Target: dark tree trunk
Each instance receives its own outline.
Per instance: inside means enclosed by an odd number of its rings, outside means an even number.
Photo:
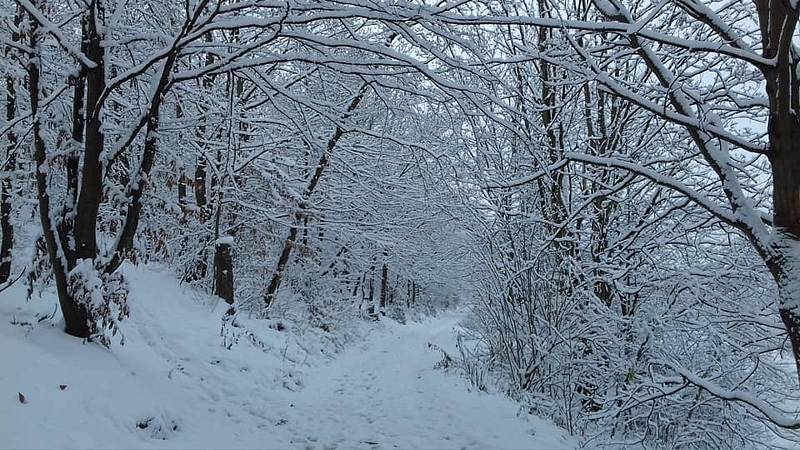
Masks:
[[[369,285],[368,292],[369,304],[368,313],[371,315],[376,315],[375,312],[375,300],[374,277],[374,272],[375,266],[371,266],[369,273]]]
[[[197,164],[195,169],[193,185],[194,189],[196,206],[200,215],[200,221],[205,222],[206,218],[205,216],[208,202],[207,195],[207,184],[206,186],[207,169],[208,163],[206,157],[203,155],[198,158]]]
[[[0,241],[0,283],[4,283],[10,278],[11,264],[11,252],[13,248],[14,238],[14,228],[11,221],[11,215],[12,209],[11,200],[11,196],[13,189],[11,174],[16,167],[16,140],[13,136],[13,132],[9,132],[8,149],[5,156],[5,161],[3,168],[6,175],[0,183],[0,233],[2,233],[2,237]],[[9,92],[13,92],[13,81],[9,76],[8,84]],[[14,103],[16,99],[14,94],[9,94],[8,99],[9,104]]]
[[[68,334],[82,338],[89,338],[91,334],[90,319],[88,311],[83,305],[76,302],[69,292],[67,276],[68,270],[64,256],[64,240],[57,234],[51,215],[51,205],[48,189],[47,171],[42,170],[47,163],[45,143],[41,136],[41,127],[38,118],[40,89],[39,82],[37,22],[31,17],[30,41],[29,46],[32,50],[32,57],[28,64],[27,69],[31,111],[33,118],[33,133],[35,172],[40,220],[49,258],[53,271],[59,302],[65,322],[65,330]]]
[[[215,269],[215,294],[225,300],[228,304],[233,305],[234,301],[234,283],[233,268],[231,246],[229,243],[217,243],[215,247],[214,265]]]
[[[797,73],[797,57],[793,52],[793,38],[798,20],[798,12],[785,2],[774,2],[767,0],[756,0],[761,32],[763,57],[776,60],[776,66],[762,69],[765,75],[767,95],[769,99],[770,115],[768,127],[769,143],[769,155],[773,179],[773,247],[767,257],[767,263],[779,289],[779,313],[791,342],[799,383],[800,376],[800,128],[797,112],[800,107],[800,79]]]
[[[288,236],[284,243],[283,248],[279,257],[277,266],[273,273],[265,295],[265,302],[267,307],[271,306],[274,300],[280,286],[282,277],[289,259],[293,247],[298,234],[298,226],[292,226]]]
[[[386,308],[387,304],[388,296],[388,267],[385,262],[382,266],[381,282],[380,303],[380,307],[382,312]]]
[[[105,52],[97,24],[103,19],[102,0],[95,0],[90,7],[86,22],[87,56],[96,66],[87,70],[87,86],[85,140],[80,189],[78,197],[74,227],[75,250],[77,259],[95,259],[97,255],[97,245],[96,228],[99,206],[102,199],[102,168],[100,157],[104,149],[104,136],[101,129],[102,123],[102,110],[101,97],[106,87],[105,78]]]
[[[0,232],[2,236],[0,243],[0,283],[5,283],[10,278],[11,264],[11,254],[14,238],[14,230],[11,220],[11,195],[13,190],[11,174],[16,167],[16,148],[18,141],[13,129],[8,132],[8,140],[3,169],[5,176],[0,183]],[[9,123],[16,117],[16,88],[13,76],[9,74],[6,78],[6,118]],[[21,11],[18,6],[14,20],[15,26],[18,27],[21,21]],[[20,40],[18,32],[14,31],[11,38],[12,42],[16,43]],[[6,47],[4,53],[7,61],[10,57],[10,47]]]
[[[770,145],[772,173],[773,177],[774,227],[774,252],[768,264],[779,291],[779,313],[790,340],[798,376],[800,383],[800,149],[797,145],[800,140],[800,125],[796,121],[793,112],[783,117],[773,117],[770,128],[776,128],[771,133]]]

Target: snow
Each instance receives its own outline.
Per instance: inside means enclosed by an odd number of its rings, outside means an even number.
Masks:
[[[252,330],[253,340],[242,338],[228,349],[222,345],[221,325],[226,306],[214,299],[180,286],[172,276],[150,268],[124,267],[132,291],[129,301],[132,316],[122,324],[126,344],[106,349],[65,335],[58,324],[36,318],[53,313],[55,299],[50,295],[26,303],[21,283],[0,294],[0,354],[5,362],[0,367],[0,448],[506,448],[575,449],[578,443],[555,426],[536,418],[517,416],[518,405],[506,398],[468,390],[465,380],[432,368],[442,355],[428,348],[428,341],[448,350],[455,346],[454,330],[462,316],[459,312],[443,313],[440,317],[403,325],[386,319],[377,323],[360,322],[353,325],[358,342],[351,342],[337,355],[335,340],[316,328],[289,325],[283,332],[269,327],[267,321],[240,320]],[[21,404],[18,392],[26,398]]]
[[[225,235],[227,236],[222,236],[219,238],[215,240],[214,244],[217,246],[224,245],[228,245],[233,246],[235,242],[235,241],[233,236]]]
[[[454,330],[461,315],[450,312],[442,317],[408,325],[390,324],[382,332],[373,334],[367,343],[347,351],[326,368],[324,377],[314,377],[299,394],[294,404],[301,410],[317,411],[318,419],[317,426],[332,431],[325,443],[341,448],[353,448],[373,443],[382,448],[537,448],[544,449],[573,448],[555,427],[542,421],[526,421],[516,416],[519,406],[504,398],[468,391],[463,380],[432,368],[442,355],[427,348],[430,341],[454,353]],[[343,412],[348,416],[346,424],[342,423]]]

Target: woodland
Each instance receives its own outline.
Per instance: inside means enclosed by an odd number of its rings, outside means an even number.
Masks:
[[[255,343],[258,335],[240,330],[284,323],[289,315],[334,335],[362,322],[411,321],[457,308],[464,313],[456,350],[442,350],[445,364],[475,390],[509,397],[528,414],[549,420],[589,448],[795,448],[800,442],[800,63],[799,2],[789,0],[0,0],[1,101],[6,106],[0,127],[0,289],[15,289],[30,302],[48,302],[61,337],[125,355],[126,324],[137,316],[128,272],[134,267],[161,267],[181,285],[215,298],[221,345],[231,347],[229,330]]]

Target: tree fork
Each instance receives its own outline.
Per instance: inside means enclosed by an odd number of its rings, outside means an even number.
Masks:
[[[69,292],[67,274],[69,270],[62,251],[65,247],[65,243],[57,231],[51,217],[50,201],[47,174],[43,169],[47,163],[45,143],[41,136],[41,128],[38,115],[39,109],[39,75],[38,58],[33,57],[28,63],[27,69],[31,111],[33,119],[34,160],[37,168],[35,173],[40,220],[49,258],[51,264],[56,285],[58,299],[64,319],[66,333],[81,338],[89,338],[91,334],[89,311],[82,305],[77,303]],[[35,19],[31,17],[30,41],[29,45],[34,56],[38,54],[38,41],[37,37],[38,25]]]

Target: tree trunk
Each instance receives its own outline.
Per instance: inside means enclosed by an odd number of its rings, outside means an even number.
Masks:
[[[73,211],[76,206],[78,195],[80,153],[84,140],[85,116],[85,96],[86,70],[82,65],[80,71],[74,81],[74,87],[72,111],[72,148],[67,157],[67,188],[68,210]],[[82,35],[81,44],[81,52],[86,55],[88,46],[86,16],[83,16],[81,31]]]
[[[382,267],[381,282],[380,303],[380,307],[382,314],[385,309],[387,305],[388,295],[388,268],[385,262]]]
[[[800,172],[800,152],[795,143],[800,142],[800,126],[793,124],[794,118],[783,119],[775,118],[793,129],[777,133],[771,140],[771,158],[773,180],[774,226],[774,254],[768,264],[779,291],[779,313],[790,340],[798,376],[798,382],[800,383]]]
[[[274,301],[276,295],[281,283],[282,277],[289,259],[293,247],[298,234],[298,226],[292,226],[288,236],[284,243],[283,248],[279,257],[277,266],[274,271],[266,292],[265,301],[267,307],[271,306]]]
[[[101,0],[95,0],[90,7],[86,24],[87,50],[86,55],[96,66],[87,70],[87,87],[85,140],[80,190],[78,197],[74,227],[75,250],[77,259],[95,259],[97,255],[97,244],[96,227],[99,208],[102,197],[102,168],[100,157],[104,149],[104,136],[102,132],[102,110],[101,97],[106,87],[105,78],[105,50],[102,44],[102,37],[97,26],[102,20],[103,12]]]
[[[357,279],[352,292],[352,297],[356,297],[356,295],[357,295],[363,279],[359,278]]]
[[[0,183],[0,230],[2,237],[0,244],[0,283],[4,283],[10,278],[11,262],[11,252],[13,245],[14,228],[11,222],[11,194],[13,189],[11,177],[11,173],[16,167],[16,154],[17,138],[12,128],[8,133],[8,143],[3,168],[5,176]],[[6,118],[9,123],[16,117],[16,88],[13,76],[10,74],[6,76]],[[21,11],[18,6],[14,21],[17,27],[21,20]],[[14,43],[19,42],[19,34],[14,30],[11,39]],[[5,58],[9,60],[10,47],[5,48]]]
[[[197,129],[197,142],[201,152],[198,157],[195,169],[193,185],[196,209],[198,221],[203,225],[210,217],[208,201],[208,158],[206,153],[209,139],[207,131],[208,113],[207,109],[201,105],[200,113],[203,123]],[[204,241],[199,254],[186,278],[191,281],[204,279],[208,272],[207,252]],[[209,94],[214,84],[214,75],[207,75],[202,78],[203,93]],[[206,53],[204,64],[206,67],[214,63],[215,59],[212,54]],[[205,43],[213,42],[213,32],[207,32],[203,38]]]
[[[41,136],[41,128],[38,115],[40,90],[39,83],[39,76],[38,39],[37,35],[38,25],[35,19],[31,17],[31,25],[29,46],[32,50],[32,57],[28,63],[27,69],[31,111],[33,118],[33,127],[34,159],[36,166],[35,175],[36,179],[39,214],[48,254],[56,284],[58,298],[65,324],[65,333],[82,338],[89,338],[91,334],[90,319],[88,311],[85,306],[76,302],[69,292],[67,274],[69,269],[66,265],[63,248],[64,241],[57,235],[51,215],[50,200],[48,189],[48,176],[44,168],[47,164],[45,143]]]
[[[202,154],[198,159],[195,171],[193,184],[195,196],[195,200],[201,222],[205,222],[206,217],[205,217],[207,206],[206,184],[207,168],[207,158]],[[205,130],[205,126],[201,126],[201,129]],[[201,131],[202,135],[206,134]]]
[[[234,273],[232,249],[233,243],[233,230],[227,231],[230,238],[223,242],[219,242],[221,223],[225,206],[224,197],[224,183],[220,184],[218,193],[217,212],[215,222],[215,236],[217,240],[215,247],[214,262],[215,281],[214,292],[226,301],[230,306],[228,313],[232,315],[235,311],[234,307],[235,289],[233,273]],[[246,124],[237,109],[236,118],[236,126],[239,136],[238,142],[232,135],[229,141],[234,143],[234,147],[227,150],[233,152],[235,166],[235,156],[240,150],[241,144],[249,141]],[[244,105],[244,81],[241,77],[237,79],[231,72],[234,87],[231,91],[231,105],[235,104],[234,99]],[[236,210],[228,207],[230,216],[229,220],[232,229],[236,219]],[[233,30],[232,41],[239,44],[239,30]],[[235,116],[232,108],[230,120]],[[231,125],[231,131],[235,128]]]
[[[775,60],[776,66],[762,69],[765,76],[767,95],[769,99],[770,114],[768,128],[769,152],[773,181],[773,231],[771,252],[766,256],[768,266],[777,284],[779,292],[779,313],[791,342],[799,383],[800,379],[800,149],[800,122],[797,117],[800,100],[797,93],[800,88],[792,40],[798,20],[798,12],[787,3],[757,0],[756,4],[761,32],[763,57]]]
[[[226,242],[218,243],[215,247],[214,263],[215,271],[215,286],[214,291],[216,295],[224,299],[229,305],[233,305],[234,301],[234,283],[231,244]]]
[[[369,304],[368,313],[377,317],[378,316],[375,311],[375,295],[374,276],[374,272],[375,266],[371,266],[369,272],[369,289],[368,287]]]
[[[142,197],[147,185],[158,148],[158,134],[160,123],[160,108],[169,86],[173,66],[178,52],[174,49],[164,61],[160,76],[157,81],[153,96],[150,100],[150,107],[148,111],[146,133],[141,163],[136,171],[136,182],[126,186],[126,196],[129,200],[124,222],[118,238],[116,247],[111,261],[105,269],[106,273],[115,272],[133,249],[134,238],[139,224],[142,207]]]

